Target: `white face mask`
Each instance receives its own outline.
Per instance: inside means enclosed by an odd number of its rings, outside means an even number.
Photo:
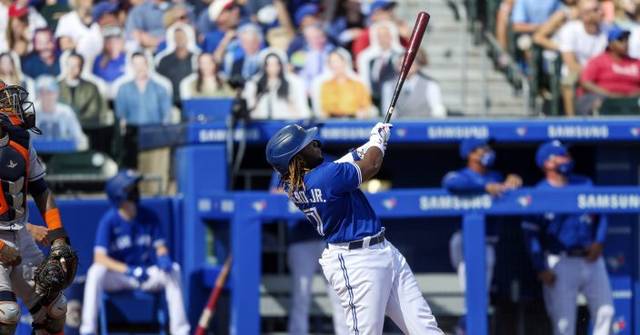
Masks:
[[[78,86],[79,82],[79,79],[66,79],[66,82],[68,85],[73,87]]]

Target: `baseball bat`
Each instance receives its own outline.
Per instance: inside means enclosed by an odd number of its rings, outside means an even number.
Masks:
[[[392,98],[384,119],[384,123],[388,123],[390,120],[395,108],[401,89],[417,53],[419,49],[424,33],[429,22],[430,16],[427,12],[421,11],[418,14],[410,39],[408,48],[405,54],[401,65],[400,74],[396,83]]]
[[[229,273],[232,261],[232,257],[230,254],[227,258],[217,278],[214,286],[209,297],[207,304],[200,317],[195,333],[195,335],[204,335],[211,319],[215,311],[216,305],[221,292],[224,286]]]

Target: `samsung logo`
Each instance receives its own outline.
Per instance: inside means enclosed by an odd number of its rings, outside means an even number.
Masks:
[[[420,209],[424,211],[429,210],[443,210],[460,209],[464,210],[471,209],[489,209],[492,205],[492,196],[486,195],[475,197],[459,197],[447,195],[441,195],[439,196],[421,196],[419,199],[419,203]]]
[[[484,126],[430,126],[427,130],[428,138],[433,139],[448,139],[477,138],[489,138],[489,131],[488,127]]]
[[[582,126],[568,125],[570,126],[562,125],[551,125],[547,127],[547,133],[548,137],[553,138],[609,138],[609,130],[608,126]]]
[[[640,194],[579,194],[577,198],[577,204],[579,209],[640,209]]]
[[[198,142],[221,142],[226,141],[227,134],[227,130],[223,129],[203,129],[198,132]],[[260,140],[260,132],[256,129],[251,129],[246,131],[236,130],[234,133],[234,140],[237,141],[241,140],[246,133],[246,140]]]
[[[371,129],[370,128],[354,127],[346,127],[342,128],[321,128],[320,133],[321,137],[325,139],[364,139],[369,138]]]

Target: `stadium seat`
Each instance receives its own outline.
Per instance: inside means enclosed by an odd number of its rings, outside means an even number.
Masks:
[[[44,159],[48,174],[47,180],[55,190],[62,189],[66,191],[73,190],[87,190],[102,189],[104,182],[117,173],[118,167],[112,158],[102,152],[88,151],[65,153],[58,153]]]
[[[637,98],[606,98],[599,109],[599,115],[640,115],[640,100]]]
[[[167,334],[168,320],[168,314],[164,292],[146,292],[139,290],[125,291],[104,293],[101,302],[99,318],[100,334],[105,335],[109,334],[109,325],[112,324],[126,325],[127,329],[132,329],[131,326],[136,325],[157,325],[157,329],[150,333],[165,335]],[[137,330],[134,333],[138,334],[142,332]]]

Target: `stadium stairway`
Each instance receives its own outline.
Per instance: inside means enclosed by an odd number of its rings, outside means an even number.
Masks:
[[[429,57],[429,65],[426,72],[440,83],[442,91],[444,103],[448,110],[450,115],[461,115],[474,117],[489,116],[493,117],[510,116],[516,117],[529,115],[525,97],[527,93],[523,91],[517,92],[509,83],[504,74],[494,69],[485,44],[474,44],[474,38],[469,30],[464,7],[461,0],[405,0],[399,1],[398,14],[412,26],[419,11],[425,10],[431,14],[430,22],[422,46],[427,52]]]

